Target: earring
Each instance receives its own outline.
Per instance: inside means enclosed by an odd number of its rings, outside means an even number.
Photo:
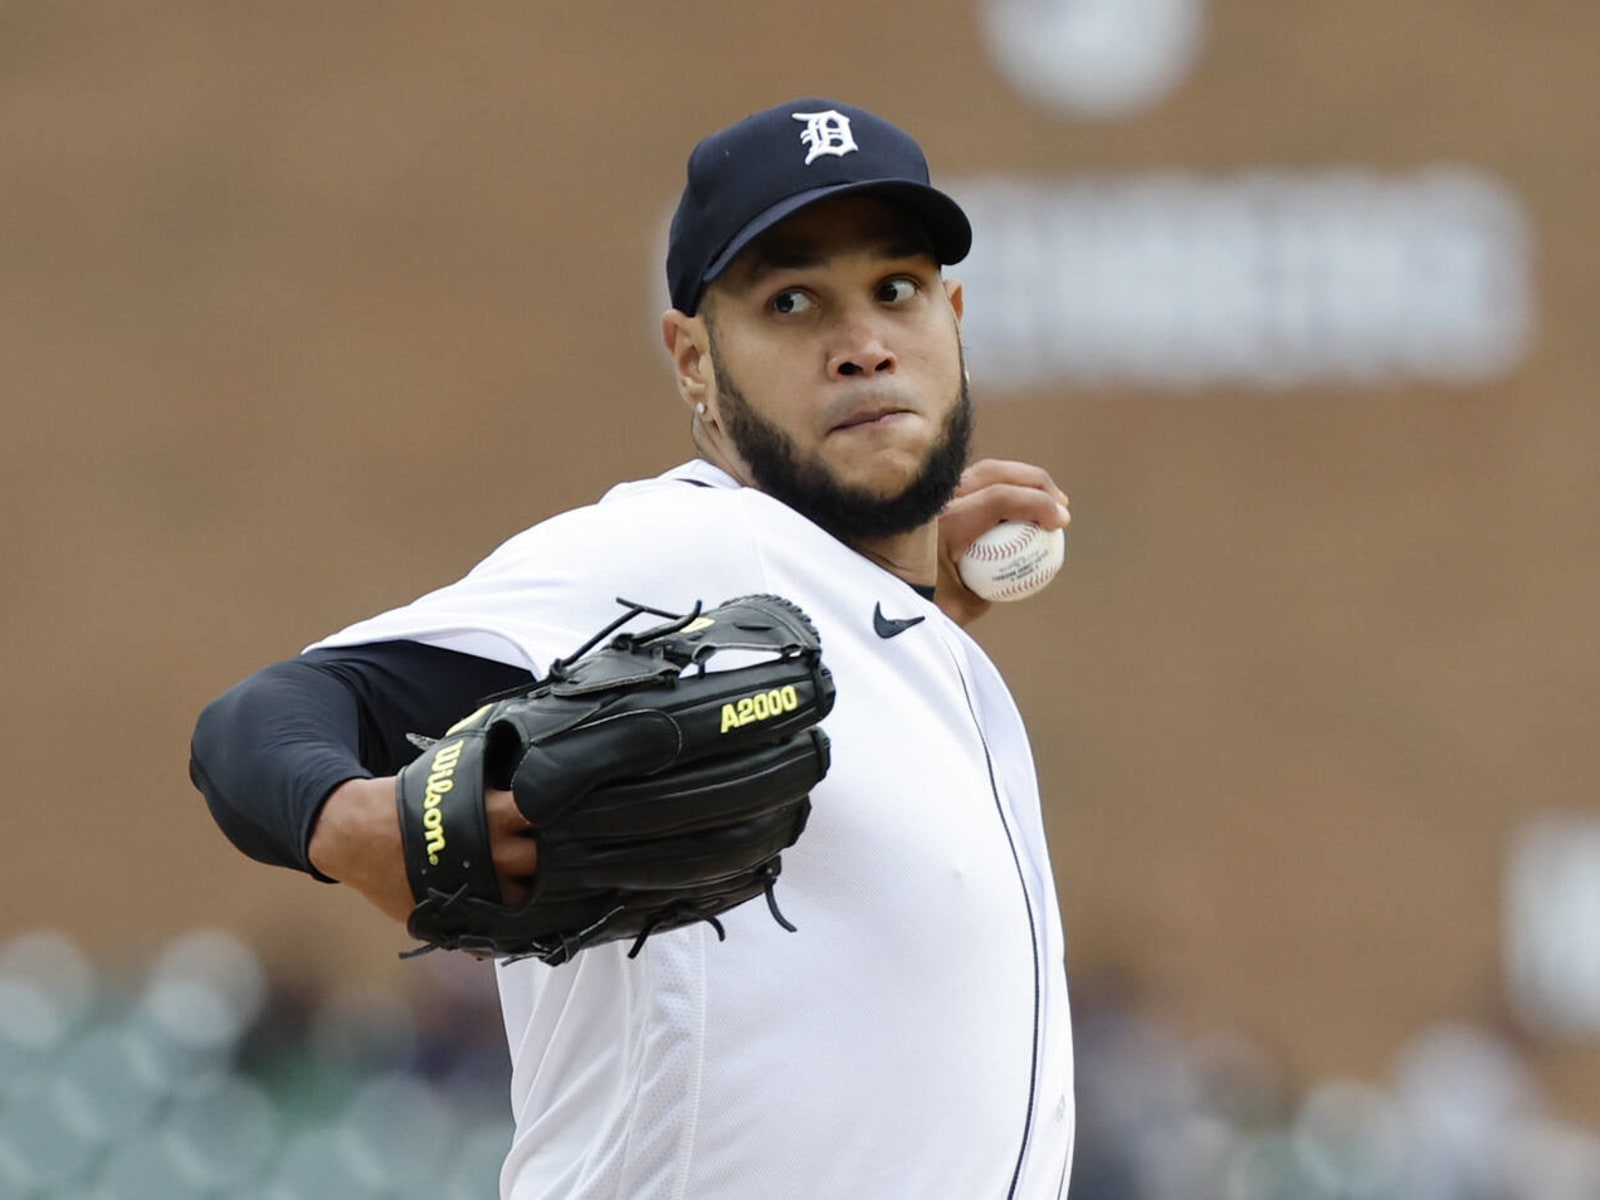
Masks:
[[[695,412],[699,415],[705,415],[707,408],[706,404],[703,402],[697,402],[695,406]]]

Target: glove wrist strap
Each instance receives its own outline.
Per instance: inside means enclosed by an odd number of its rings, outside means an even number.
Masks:
[[[484,736],[481,729],[443,738],[398,774],[397,803],[408,878],[414,898],[420,902],[433,892],[449,895],[466,888],[471,894],[498,901],[500,893],[494,867],[484,805]]]

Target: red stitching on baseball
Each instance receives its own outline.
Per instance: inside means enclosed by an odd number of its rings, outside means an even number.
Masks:
[[[1024,527],[1017,534],[1003,542],[985,544],[975,543],[969,552],[981,561],[991,561],[1010,556],[1023,551],[1034,536],[1028,527]]]

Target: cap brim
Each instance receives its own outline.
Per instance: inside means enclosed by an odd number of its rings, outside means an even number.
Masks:
[[[953,199],[931,186],[912,180],[885,180],[881,179],[827,186],[796,194],[769,208],[744,226],[711,262],[701,276],[701,290],[721,275],[739,254],[765,232],[802,210],[824,199],[853,194],[880,194],[902,203],[919,217],[930,236],[935,254],[942,266],[957,263],[969,253],[972,237],[971,226],[964,212]]]

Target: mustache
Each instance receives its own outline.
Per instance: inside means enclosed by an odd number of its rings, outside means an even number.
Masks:
[[[867,412],[884,411],[923,412],[923,407],[919,398],[907,388],[884,382],[874,382],[843,396],[832,399],[820,412],[821,428],[832,429]]]

